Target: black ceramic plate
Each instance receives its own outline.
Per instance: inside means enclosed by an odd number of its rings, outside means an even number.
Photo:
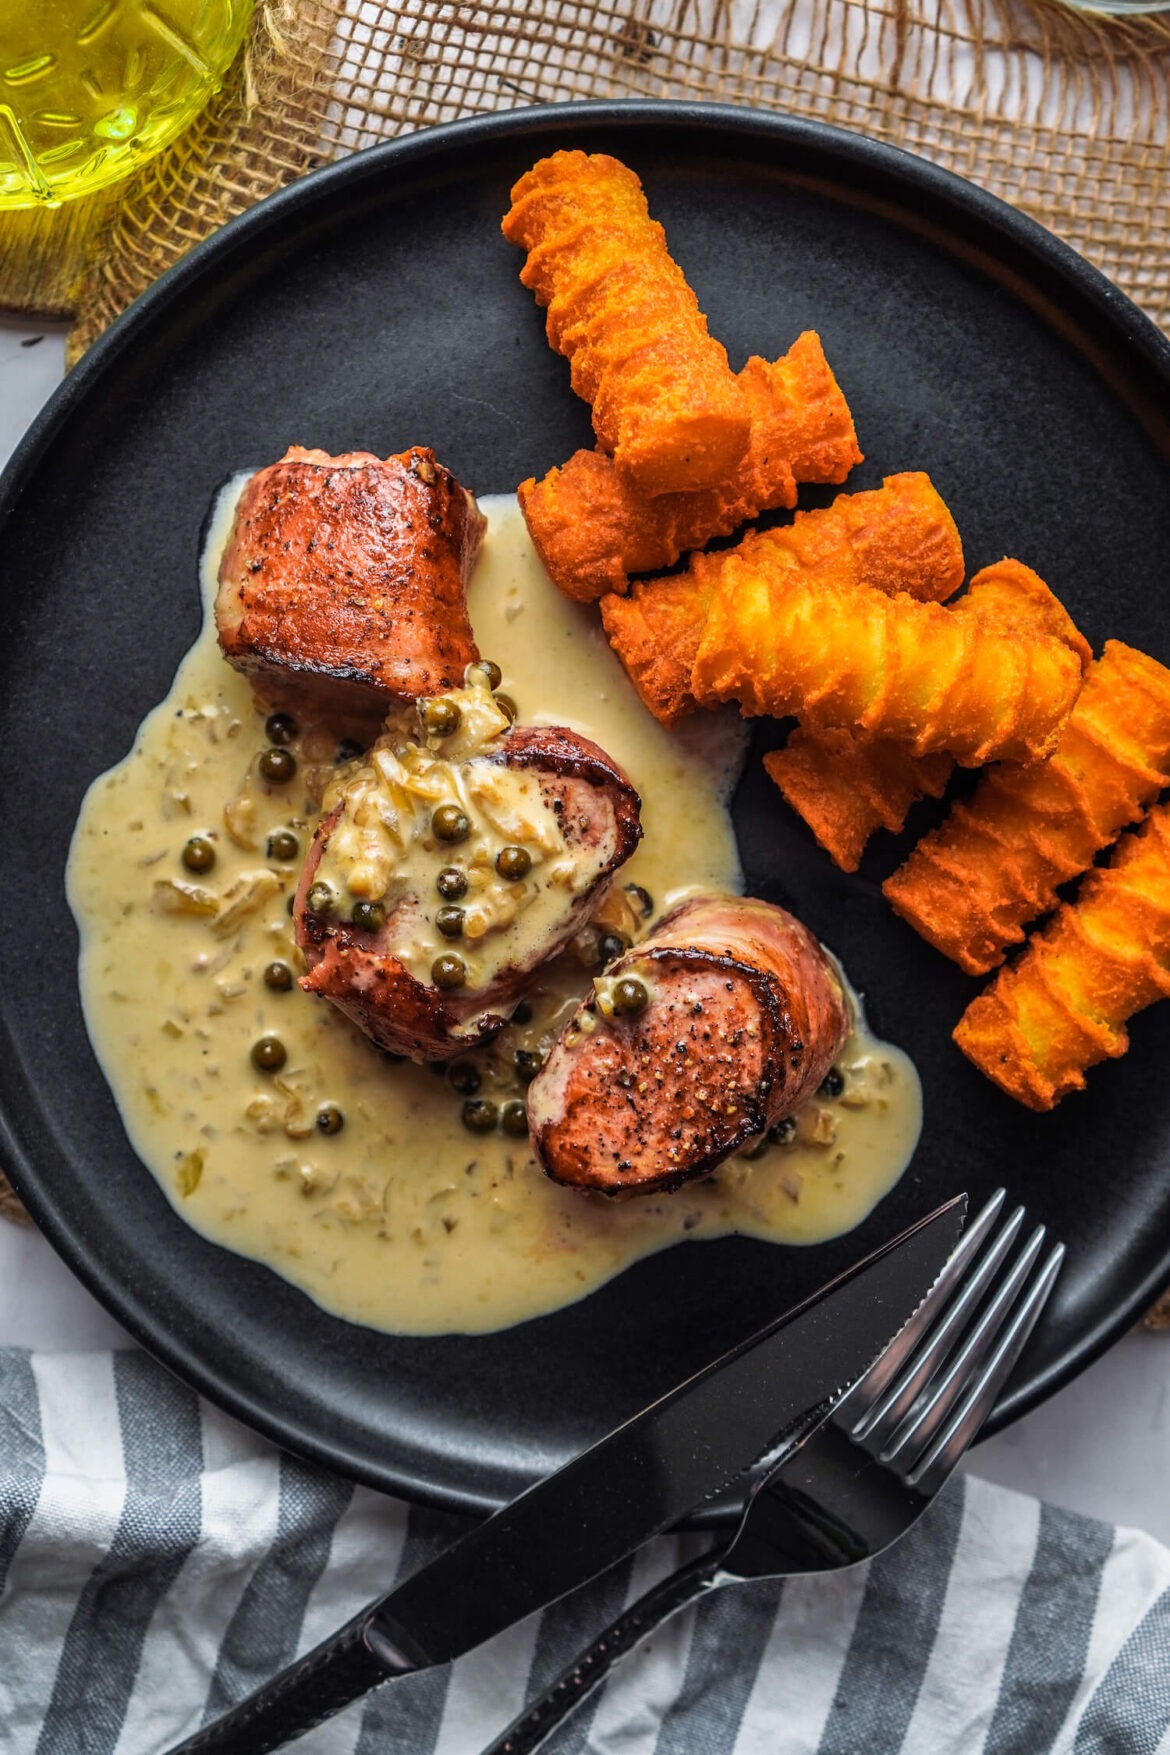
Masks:
[[[123,755],[199,626],[195,565],[201,523],[216,488],[231,471],[277,458],[289,442],[388,453],[425,441],[476,491],[504,491],[591,441],[588,421],[498,229],[511,183],[537,156],[567,145],[616,152],[636,168],[731,362],[782,352],[802,329],[816,327],[851,403],[867,460],[851,490],[903,469],[928,469],[956,514],[972,570],[1007,553],[1025,559],[1053,584],[1095,644],[1116,634],[1170,661],[1164,566],[1170,550],[1170,347],[1118,292],[1033,223],[923,162],[828,129],[714,107],[627,105],[532,109],[437,130],[366,153],[306,180],[225,228],[143,297],[70,376],[12,464],[0,501],[0,734],[9,843],[0,932],[0,1152],[39,1223],[84,1280],[149,1348],[214,1399],[285,1445],[378,1486],[464,1508],[486,1507],[520,1488],[924,1210],[961,1188],[978,1200],[1002,1180],[1069,1244],[1069,1267],[998,1418],[1002,1422],[1051,1392],[1120,1333],[1170,1276],[1170,1005],[1136,1019],[1130,1056],[1093,1072],[1090,1091],[1045,1118],[1025,1113],[985,1083],[951,1045],[950,1030],[975,986],[892,917],[877,888],[900,850],[886,837],[856,878],[838,875],[751,760],[735,809],[749,891],[790,906],[842,955],[880,1030],[913,1053],[925,1084],[926,1126],[912,1169],[857,1234],[805,1252],[734,1240],[673,1248],[564,1312],[493,1336],[426,1339],[386,1337],[338,1322],[265,1269],[206,1243],[177,1217],[131,1152],[83,1031],[62,867],[86,784]]]

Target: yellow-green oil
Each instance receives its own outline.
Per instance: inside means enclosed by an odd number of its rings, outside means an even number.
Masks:
[[[241,43],[254,0],[0,0],[0,209],[57,204],[125,177],[181,131],[213,94]]]

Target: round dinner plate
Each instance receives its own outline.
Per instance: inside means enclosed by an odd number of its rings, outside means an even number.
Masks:
[[[418,1338],[379,1334],[336,1320],[266,1268],[208,1243],[184,1224],[132,1153],[87,1039],[78,1000],[75,932],[62,887],[69,838],[88,782],[124,755],[199,627],[196,561],[204,517],[218,486],[236,470],[276,460],[290,443],[385,454],[426,443],[477,493],[505,492],[593,440],[499,226],[513,180],[538,157],[563,146],[616,153],[633,167],[735,368],[752,352],[775,358],[806,328],[816,329],[852,407],[866,460],[847,482],[852,492],[900,470],[927,469],[956,516],[971,572],[1008,553],[1048,579],[1096,646],[1116,635],[1170,662],[1170,346],[1132,304],[1075,254],[1010,208],[919,159],[828,128],[724,107],[625,103],[540,108],[485,117],[398,140],[310,176],[244,215],[184,258],[90,350],[29,433],[0,488],[0,725],[9,831],[0,937],[0,1157],[39,1224],[84,1281],[144,1345],[208,1396],[285,1446],[378,1487],[445,1505],[482,1510],[513,1494],[929,1208],[962,1189],[978,1202],[1001,1182],[1070,1247],[1059,1288],[995,1418],[1001,1425],[1066,1381],[1127,1327],[1170,1277],[1170,1005],[1138,1017],[1128,1057],[1092,1071],[1088,1089],[1045,1117],[1025,1112],[987,1083],[955,1049],[949,1033],[977,985],[925,945],[885,905],[878,886],[932,816],[919,810],[903,838],[878,837],[856,877],[837,872],[763,774],[759,757],[784,731],[761,723],[734,809],[748,891],[791,907],[842,957],[880,1032],[912,1053],[924,1081],[925,1130],[908,1174],[856,1233],[804,1251],[735,1238],[671,1248],[564,1311],[493,1335]]]

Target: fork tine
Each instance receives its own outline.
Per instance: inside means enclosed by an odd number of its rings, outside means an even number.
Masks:
[[[916,1312],[869,1369],[838,1405],[839,1424],[845,1424],[848,1415],[859,1414],[863,1420],[913,1352],[922,1336],[937,1320],[961,1289],[968,1264],[998,1216],[1006,1197],[1006,1190],[1002,1188],[995,1192],[967,1228],[955,1250]],[[856,1428],[851,1428],[851,1435],[856,1435]]]
[[[1061,1243],[1051,1251],[1024,1302],[1020,1306],[989,1361],[973,1381],[948,1423],[907,1478],[909,1483],[927,1493],[937,1490],[976,1436],[1020,1354],[1054,1286],[1064,1259],[1065,1247]]]
[[[1020,1256],[938,1382],[930,1387],[880,1454],[880,1460],[906,1472],[930,1443],[954,1404],[964,1392],[974,1370],[992,1346],[1021,1292],[1044,1241],[1045,1228],[1041,1225],[1033,1233]]]
[[[1025,1209],[1021,1206],[1015,1209],[978,1265],[961,1286],[958,1295],[928,1341],[911,1359],[907,1369],[851,1430],[851,1436],[860,1441],[872,1438],[871,1448],[880,1448],[897,1428],[920,1392],[956,1346],[982,1295],[1015,1240],[1025,1217]],[[974,1246],[961,1266],[964,1270],[974,1255]],[[977,1238],[972,1232],[975,1247],[986,1233],[986,1226]]]

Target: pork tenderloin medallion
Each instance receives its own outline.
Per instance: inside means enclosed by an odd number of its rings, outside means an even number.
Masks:
[[[623,773],[597,745],[565,728],[515,728],[492,694],[488,669],[470,665],[466,687],[420,703],[411,726],[403,709],[364,757],[341,771],[324,799],[325,812],[306,860],[294,905],[297,939],[309,967],[301,988],[330,999],[380,1047],[415,1060],[446,1059],[489,1038],[507,1021],[539,969],[580,929],[641,837],[639,798]]]
[[[471,496],[424,446],[384,459],[360,452],[337,456],[293,446],[279,462],[256,472],[244,488],[221,561],[215,614],[221,650],[269,701],[306,708],[372,737],[391,703],[460,686],[467,665],[479,657],[466,608],[466,585],[487,524]]]
[[[798,1107],[822,1082],[849,1031],[849,1009],[831,960],[807,928],[780,907],[727,894],[692,898],[671,911],[648,936],[609,967],[571,1019],[528,1092],[529,1127],[537,1157],[552,1180],[608,1193],[667,1191],[710,1171]]]

